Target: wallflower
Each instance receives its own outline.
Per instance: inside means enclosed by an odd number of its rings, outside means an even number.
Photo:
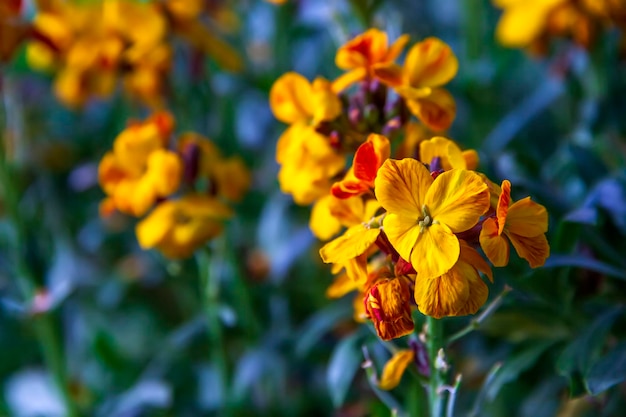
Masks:
[[[177,259],[190,257],[196,249],[210,239],[221,233],[224,221],[232,216],[232,211],[217,199],[207,196],[189,194],[177,200],[169,200],[160,204],[143,220],[136,226],[136,234],[140,245],[143,249],[158,248],[167,258]]]
[[[448,45],[436,38],[429,38],[414,45],[408,52],[403,66],[392,64],[376,67],[374,71],[377,77],[394,88],[405,100],[411,112],[430,128],[436,131],[446,130],[455,118],[456,106],[453,98],[447,91],[441,88],[455,76],[458,69],[458,60]]]
[[[389,361],[385,364],[381,378],[379,382],[379,388],[385,390],[390,390],[398,386],[404,372],[415,360],[415,352],[411,349],[402,349],[395,353]]]
[[[374,199],[367,200],[357,197],[343,199],[339,199],[330,194],[318,199],[312,209],[309,225],[313,234],[321,240],[328,240],[340,231],[342,226],[349,227],[369,221],[380,207],[379,203]]]
[[[341,46],[337,52],[335,60],[337,67],[349,71],[333,82],[333,91],[340,92],[356,82],[369,78],[373,78],[375,75],[374,69],[380,65],[385,65],[393,63],[401,53],[409,39],[409,35],[403,35],[396,40],[390,47],[388,44],[388,38],[386,33],[378,29],[373,28],[360,35],[348,41],[345,45]]]
[[[375,327],[379,337],[384,340],[389,340],[409,334],[413,331],[414,325],[411,314],[411,294],[406,278],[400,277],[380,281],[373,285],[367,292],[364,299],[365,308]]]
[[[454,234],[470,229],[489,208],[489,193],[487,187],[480,177],[472,171],[457,169],[442,173],[434,181],[429,171],[418,161],[409,158],[401,160],[388,159],[379,170],[375,183],[375,192],[378,200],[387,213],[383,221],[384,231],[392,245],[404,259],[409,260],[421,279],[435,278],[448,272],[460,257],[460,242]]]
[[[512,204],[510,196],[511,185],[508,180],[504,180],[501,187],[501,191],[496,210],[496,215],[485,220],[480,235],[480,244],[485,254],[496,267],[508,265],[510,248],[507,239],[512,243],[519,256],[528,261],[530,266],[534,268],[542,266],[549,255],[549,246],[545,236],[548,226],[548,216],[545,207],[534,202],[528,197]]]
[[[166,197],[175,192],[178,188],[182,174],[182,162],[176,153],[165,149],[173,122],[170,115],[164,113],[160,113],[142,123],[132,124],[115,139],[113,151],[106,153],[99,165],[99,183],[108,196],[102,206],[105,214],[114,207],[122,212],[136,216],[141,216],[160,198]]]
[[[430,139],[420,142],[419,149],[420,160],[426,164],[431,164],[435,158],[439,158],[439,163],[444,171],[457,168],[474,170],[478,165],[478,153],[474,150],[470,150],[462,151],[454,141],[443,137],[438,136]]]

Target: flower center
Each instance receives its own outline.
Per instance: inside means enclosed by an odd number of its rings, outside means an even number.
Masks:
[[[424,204],[422,207],[422,214],[423,215],[418,218],[418,224],[420,227],[420,233],[424,232],[425,228],[431,226],[434,222],[434,220],[430,214],[428,207]]]

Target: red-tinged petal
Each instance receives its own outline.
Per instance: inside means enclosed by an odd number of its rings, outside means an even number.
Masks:
[[[412,349],[404,349],[395,353],[389,361],[385,364],[379,384],[379,388],[385,390],[390,390],[398,386],[403,375],[408,366],[414,363],[414,359],[415,355]]]
[[[507,220],[507,216],[511,202],[510,192],[511,190],[511,185],[508,180],[504,180],[501,186],[501,190],[498,201],[496,212],[498,223],[498,235],[502,235]]]
[[[353,84],[362,80],[366,78],[367,74],[367,70],[362,67],[350,71],[342,75],[336,79],[332,83],[332,91],[337,94],[342,92]]]
[[[402,52],[402,51],[410,39],[409,35],[406,34],[402,35],[390,46],[386,56],[386,61],[390,62],[395,60]]]
[[[344,263],[366,252],[371,245],[375,242],[380,232],[380,229],[370,229],[363,225],[359,224],[346,230],[343,235],[324,245],[320,250],[320,255],[324,263]]]
[[[405,61],[404,68],[407,79],[406,83],[413,87],[437,87],[443,85],[448,82],[456,75],[458,68],[458,61],[451,48],[445,43],[439,39],[432,37],[414,45],[407,54]]]
[[[355,154],[353,164],[354,173],[355,177],[372,185],[376,177],[377,172],[384,160],[388,159],[390,152],[390,147],[389,140],[384,136],[376,134],[372,134],[368,137],[367,141],[360,145]]]
[[[433,219],[448,226],[455,233],[465,231],[476,225],[480,217],[489,209],[489,191],[481,177],[473,171],[455,169],[440,174],[429,189],[425,197],[424,202],[428,208]]]
[[[390,86],[394,87],[398,87],[402,85],[403,77],[403,72],[402,67],[394,63],[385,63],[373,66],[373,75],[382,82]]]
[[[496,220],[493,218],[489,218],[483,222],[482,228],[479,239],[481,247],[487,257],[494,266],[498,267],[502,267],[508,264],[510,253],[510,248],[507,239],[503,236],[498,234],[498,228]]]
[[[507,230],[514,234],[526,237],[532,237],[546,233],[548,228],[548,213],[544,206],[532,201],[529,196],[516,202],[509,207],[506,223]]]
[[[370,288],[365,297],[364,302],[366,311],[374,324],[379,337],[384,340],[388,340],[410,334],[414,328],[414,324],[411,314],[411,294],[407,283],[402,277],[389,280],[384,280],[380,281]]]
[[[402,160],[387,159],[383,164],[379,170],[375,182],[375,190],[376,196],[382,207],[386,209],[388,212],[400,215],[416,221],[422,212],[422,208],[427,190],[433,182],[433,180],[427,168],[417,160],[407,158]]]
[[[412,252],[410,258],[411,263],[417,272],[419,279],[427,279],[436,277],[442,275],[450,270],[458,260],[460,255],[460,245],[458,239],[445,224],[434,224],[425,228],[423,233],[419,232],[419,225],[417,228],[419,233]],[[386,226],[384,231],[388,234]],[[394,241],[390,240],[395,247]]]
[[[416,100],[408,100],[407,103],[410,111],[432,130],[440,132],[448,129],[454,120],[456,115],[456,105],[453,97],[448,91],[441,89],[433,89],[429,96]]]
[[[505,231],[506,235],[508,236],[516,251],[520,257],[527,260],[531,268],[536,268],[544,265],[545,261],[549,256],[550,252],[550,248],[546,238],[543,234],[533,237],[526,237],[518,235]]]

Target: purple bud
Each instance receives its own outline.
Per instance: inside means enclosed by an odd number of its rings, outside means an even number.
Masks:
[[[414,353],[414,361],[417,367],[419,373],[427,377],[431,376],[430,375],[430,369],[427,350],[425,345],[420,340],[416,339],[412,339],[408,341],[410,347]]]

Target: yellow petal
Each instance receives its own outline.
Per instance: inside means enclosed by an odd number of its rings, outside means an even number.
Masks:
[[[545,207],[531,200],[529,196],[516,202],[509,207],[508,213],[506,219],[506,228],[512,233],[526,237],[533,237],[547,232],[548,226],[548,215]]]
[[[443,89],[432,89],[429,95],[423,98],[416,100],[407,99],[407,105],[410,111],[432,130],[437,131],[443,131],[448,129],[454,120],[456,115],[456,105],[454,99],[450,93]]]
[[[154,247],[160,243],[171,230],[174,224],[174,220],[175,204],[169,200],[158,205],[148,216],[137,224],[136,229],[136,234],[140,248],[147,249]]]
[[[332,91],[337,94],[341,92],[349,87],[353,84],[362,80],[366,78],[367,72],[365,68],[360,67],[353,70],[347,72],[335,79],[332,84]]]
[[[508,236],[516,251],[520,257],[527,260],[531,268],[536,268],[544,265],[545,261],[549,256],[550,252],[550,248],[546,238],[543,234],[533,237],[526,237],[518,235],[505,231],[506,235]]]
[[[331,213],[330,206],[331,202],[334,197],[332,195],[328,195],[317,200],[312,209],[309,224],[310,229],[317,238],[323,241],[325,241],[331,238],[341,230],[341,224],[337,218]]]
[[[420,278],[418,274],[415,284],[415,300],[419,309],[423,314],[437,318],[448,316],[453,316],[465,306],[470,295],[470,290],[468,281],[456,267],[441,276],[429,279]]]
[[[489,189],[480,176],[472,171],[455,169],[439,175],[428,190],[424,202],[429,209],[431,215],[434,220],[447,225],[455,233],[465,231],[476,225],[481,215],[489,209]]]
[[[404,68],[407,78],[407,84],[413,87],[437,87],[443,85],[452,79],[456,75],[458,68],[458,60],[449,46],[438,38],[431,37],[414,45],[407,54],[405,61]]]
[[[150,177],[157,195],[161,197],[165,197],[173,193],[178,189],[182,175],[183,168],[181,159],[176,153],[162,149],[158,149],[151,153],[148,159],[146,175]]]
[[[545,27],[548,15],[553,4],[562,1],[546,0],[542,1],[528,1],[515,4],[505,10],[498,23],[496,30],[496,38],[502,45],[510,47],[523,47],[527,46],[541,34]]]
[[[479,157],[477,151],[473,149],[469,149],[469,150],[462,151],[462,155],[465,160],[466,165],[466,169],[473,170],[474,170],[478,167],[479,163]]]
[[[460,244],[458,239],[445,224],[435,224],[424,228],[424,232],[419,234],[410,258],[411,263],[417,272],[419,280],[433,278],[442,275],[447,272],[452,268],[459,258],[460,252]]]
[[[489,218],[483,222],[483,223],[479,238],[481,247],[487,257],[494,266],[499,267],[507,266],[509,259],[509,255],[510,249],[509,244],[505,237],[498,234],[498,227],[495,219]]]
[[[336,277],[326,291],[326,297],[336,299],[334,298],[339,298],[359,288],[356,282],[350,278],[345,273]]]
[[[384,83],[393,87],[401,86],[403,78],[403,72],[402,67],[394,63],[388,63],[386,64],[378,64],[373,67],[374,76]]]
[[[379,384],[379,388],[386,390],[390,390],[399,385],[402,376],[407,368],[414,361],[414,352],[410,349],[404,349],[406,350],[401,350],[395,353],[389,361],[385,364]]]
[[[408,158],[400,160],[387,159],[383,164],[379,170],[375,182],[375,189],[376,197],[381,205],[389,212],[417,220],[422,210],[426,193],[433,180],[427,168],[420,162],[413,159]]]
[[[394,213],[387,213],[383,221],[383,228],[387,237],[392,245],[404,260],[410,260],[413,251],[420,234],[420,229],[417,223],[417,219],[398,215]]]
[[[420,160],[427,164],[431,164],[432,160],[436,157],[440,158],[442,168],[446,171],[455,168],[466,169],[466,164],[461,150],[455,142],[444,137],[438,136],[420,143]]]
[[[313,96],[313,90],[311,85],[307,79],[301,75],[294,72],[290,72],[279,77],[273,85],[270,92],[270,107],[276,118],[286,123],[294,123],[305,120],[312,117],[314,109],[312,109],[311,97]]]
[[[340,100],[329,81],[321,77],[314,80],[312,87],[313,89],[313,96],[308,99],[313,100],[313,124],[316,125],[323,121],[331,121],[341,114],[342,110],[342,105]]]
[[[320,250],[320,255],[324,263],[343,263],[364,253],[376,240],[381,229],[370,229],[360,224],[347,229],[343,235],[324,245]]]
[[[458,269],[459,273],[466,279],[469,292],[468,297],[464,304],[456,311],[454,313],[455,316],[460,316],[474,314],[484,305],[488,297],[488,288],[471,264],[463,262],[459,262]]]
[[[471,265],[475,269],[485,274],[493,284],[493,275],[491,269],[489,265],[485,260],[476,250],[463,240],[460,240],[461,253],[459,259],[464,262]]]

